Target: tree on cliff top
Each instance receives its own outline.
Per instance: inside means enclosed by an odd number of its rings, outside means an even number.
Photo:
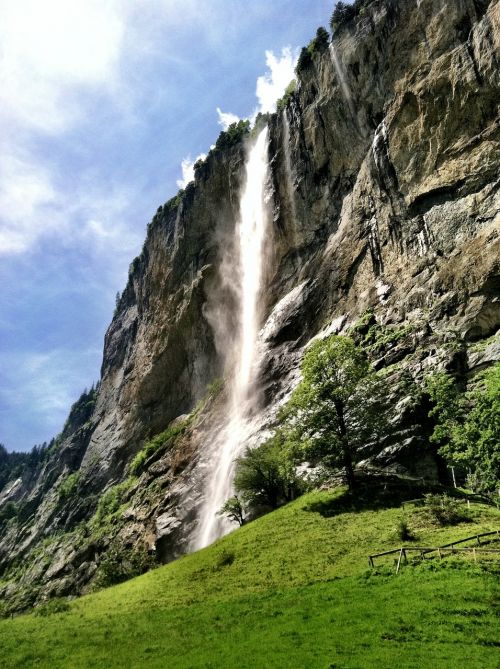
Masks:
[[[288,446],[297,459],[319,462],[328,467],[344,467],[349,488],[353,489],[355,484],[354,469],[360,449],[365,445],[377,439],[386,423],[386,408],[383,401],[383,391],[378,377],[371,367],[364,353],[348,336],[332,336],[326,339],[315,342],[308,350],[302,363],[302,380],[281,412],[282,427]]]
[[[344,2],[339,1],[336,4],[331,17],[330,22],[330,26],[333,33],[341,26],[353,18],[356,14],[356,8],[353,6]]]

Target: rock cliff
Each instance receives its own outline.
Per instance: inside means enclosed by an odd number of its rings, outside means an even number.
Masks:
[[[408,377],[419,382],[428,371],[445,367],[465,376],[500,357],[496,334],[500,321],[499,280],[500,199],[499,180],[500,1],[480,0],[372,0],[355,19],[338,29],[331,43],[312,50],[312,58],[299,71],[297,88],[269,118],[272,230],[268,243],[261,338],[266,351],[260,374],[263,391],[258,432],[272,424],[276,407],[294,385],[304,346],[315,336],[356,326],[358,334],[375,327],[371,350],[374,365],[386,374],[394,408],[394,432],[382,446],[367,445],[364,465],[391,468],[426,477],[437,477],[439,464],[428,445],[427,409],[405,392]],[[225,378],[229,372],[237,296],[223,265],[233,238],[247,145],[252,132],[239,141],[216,147],[196,170],[196,179],[178,196],[159,209],[149,227],[142,252],[131,264],[129,278],[105,338],[101,380],[90,411],[76,412],[42,463],[0,490],[0,509],[10,501],[18,505],[18,518],[0,524],[0,594],[12,608],[22,608],[45,596],[83,593],[106,574],[105,566],[127,563],[131,572],[147,568],[153,559],[167,560],[188,550],[203,490],[211,437],[225,416]],[[145,444],[156,438],[156,444],[137,458]]]

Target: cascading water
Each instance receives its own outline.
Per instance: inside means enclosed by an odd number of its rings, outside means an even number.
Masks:
[[[294,227],[294,233],[296,233],[296,209],[293,182],[293,175],[290,151],[290,128],[286,108],[282,111],[283,127],[283,146],[285,162],[286,178],[287,192],[292,218],[292,223]]]
[[[290,146],[290,126],[286,108],[284,108],[282,113],[283,127],[283,146],[285,169],[286,178],[287,196],[290,210],[291,224],[291,228],[293,240],[293,247],[297,252],[297,256],[300,261],[299,247],[300,243],[298,229],[297,213],[295,201],[295,192],[294,183],[295,177],[292,165]]]
[[[334,68],[341,91],[346,102],[353,119],[357,119],[356,110],[354,105],[350,88],[345,75],[343,65],[337,54],[334,43],[332,41],[329,46],[329,50],[332,64]]]
[[[264,275],[264,248],[268,226],[266,194],[269,178],[268,149],[268,130],[267,125],[260,133],[248,156],[245,169],[245,182],[240,201],[240,217],[236,229],[236,243],[237,249],[234,273],[238,286],[239,319],[234,372],[231,382],[227,420],[215,437],[212,447],[212,459],[206,485],[205,501],[201,509],[195,547],[200,548],[211,543],[229,529],[227,521],[215,515],[233,491],[232,484],[236,457],[240,455],[251,429],[251,414],[256,405],[257,390],[255,380],[255,372],[259,362],[258,345],[258,336],[260,321],[258,302]]]

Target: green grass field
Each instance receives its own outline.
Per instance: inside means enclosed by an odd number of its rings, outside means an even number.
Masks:
[[[375,572],[367,568],[367,554],[400,545],[394,529],[403,512],[398,503],[369,496],[354,503],[344,491],[312,493],[238,530],[208,548],[118,586],[73,601],[69,611],[44,617],[25,615],[0,622],[0,667],[7,669],[41,667],[53,669],[128,668],[266,668],[342,669],[437,668],[498,669],[500,662],[498,567],[463,559],[428,560],[418,566],[405,566],[396,577],[391,559]],[[500,514],[495,508],[473,504],[469,522],[446,528],[433,527],[417,513],[407,517],[421,545],[437,545],[475,533],[499,528]]]

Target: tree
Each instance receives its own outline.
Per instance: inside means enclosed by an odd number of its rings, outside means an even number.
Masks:
[[[329,44],[330,38],[328,31],[323,27],[319,27],[317,30],[315,40],[315,50],[321,51],[327,49]]]
[[[337,29],[350,20],[356,15],[356,11],[355,7],[344,2],[337,2],[332,14],[330,21],[330,27],[334,33]]]
[[[239,498],[235,495],[227,500],[221,508],[216,515],[225,516],[230,520],[236,522],[241,526],[245,523],[244,512],[244,508]]]
[[[301,50],[297,63],[295,73],[299,74],[305,70],[310,67],[313,61],[311,55],[309,51],[305,46]]]
[[[361,447],[377,439],[386,422],[386,408],[382,399],[383,394],[380,382],[361,349],[356,346],[353,340],[345,336],[332,336],[326,339],[315,342],[306,353],[301,366],[302,380],[281,412],[282,428],[286,436],[288,446],[298,459],[320,462],[327,467],[344,466],[349,489],[353,489],[355,485],[354,468]]]
[[[282,432],[278,432],[256,448],[247,448],[244,455],[237,459],[234,483],[235,489],[245,504],[253,508],[266,507],[274,509],[281,505],[294,499],[301,492],[301,485],[293,464],[286,456]]]
[[[426,389],[434,405],[428,415],[437,421],[430,440],[440,445],[439,453],[451,464],[462,465],[471,471],[469,482],[475,490],[492,491],[500,486],[500,364],[497,363],[477,377],[473,387],[461,394],[452,376],[444,372],[426,378]]]

